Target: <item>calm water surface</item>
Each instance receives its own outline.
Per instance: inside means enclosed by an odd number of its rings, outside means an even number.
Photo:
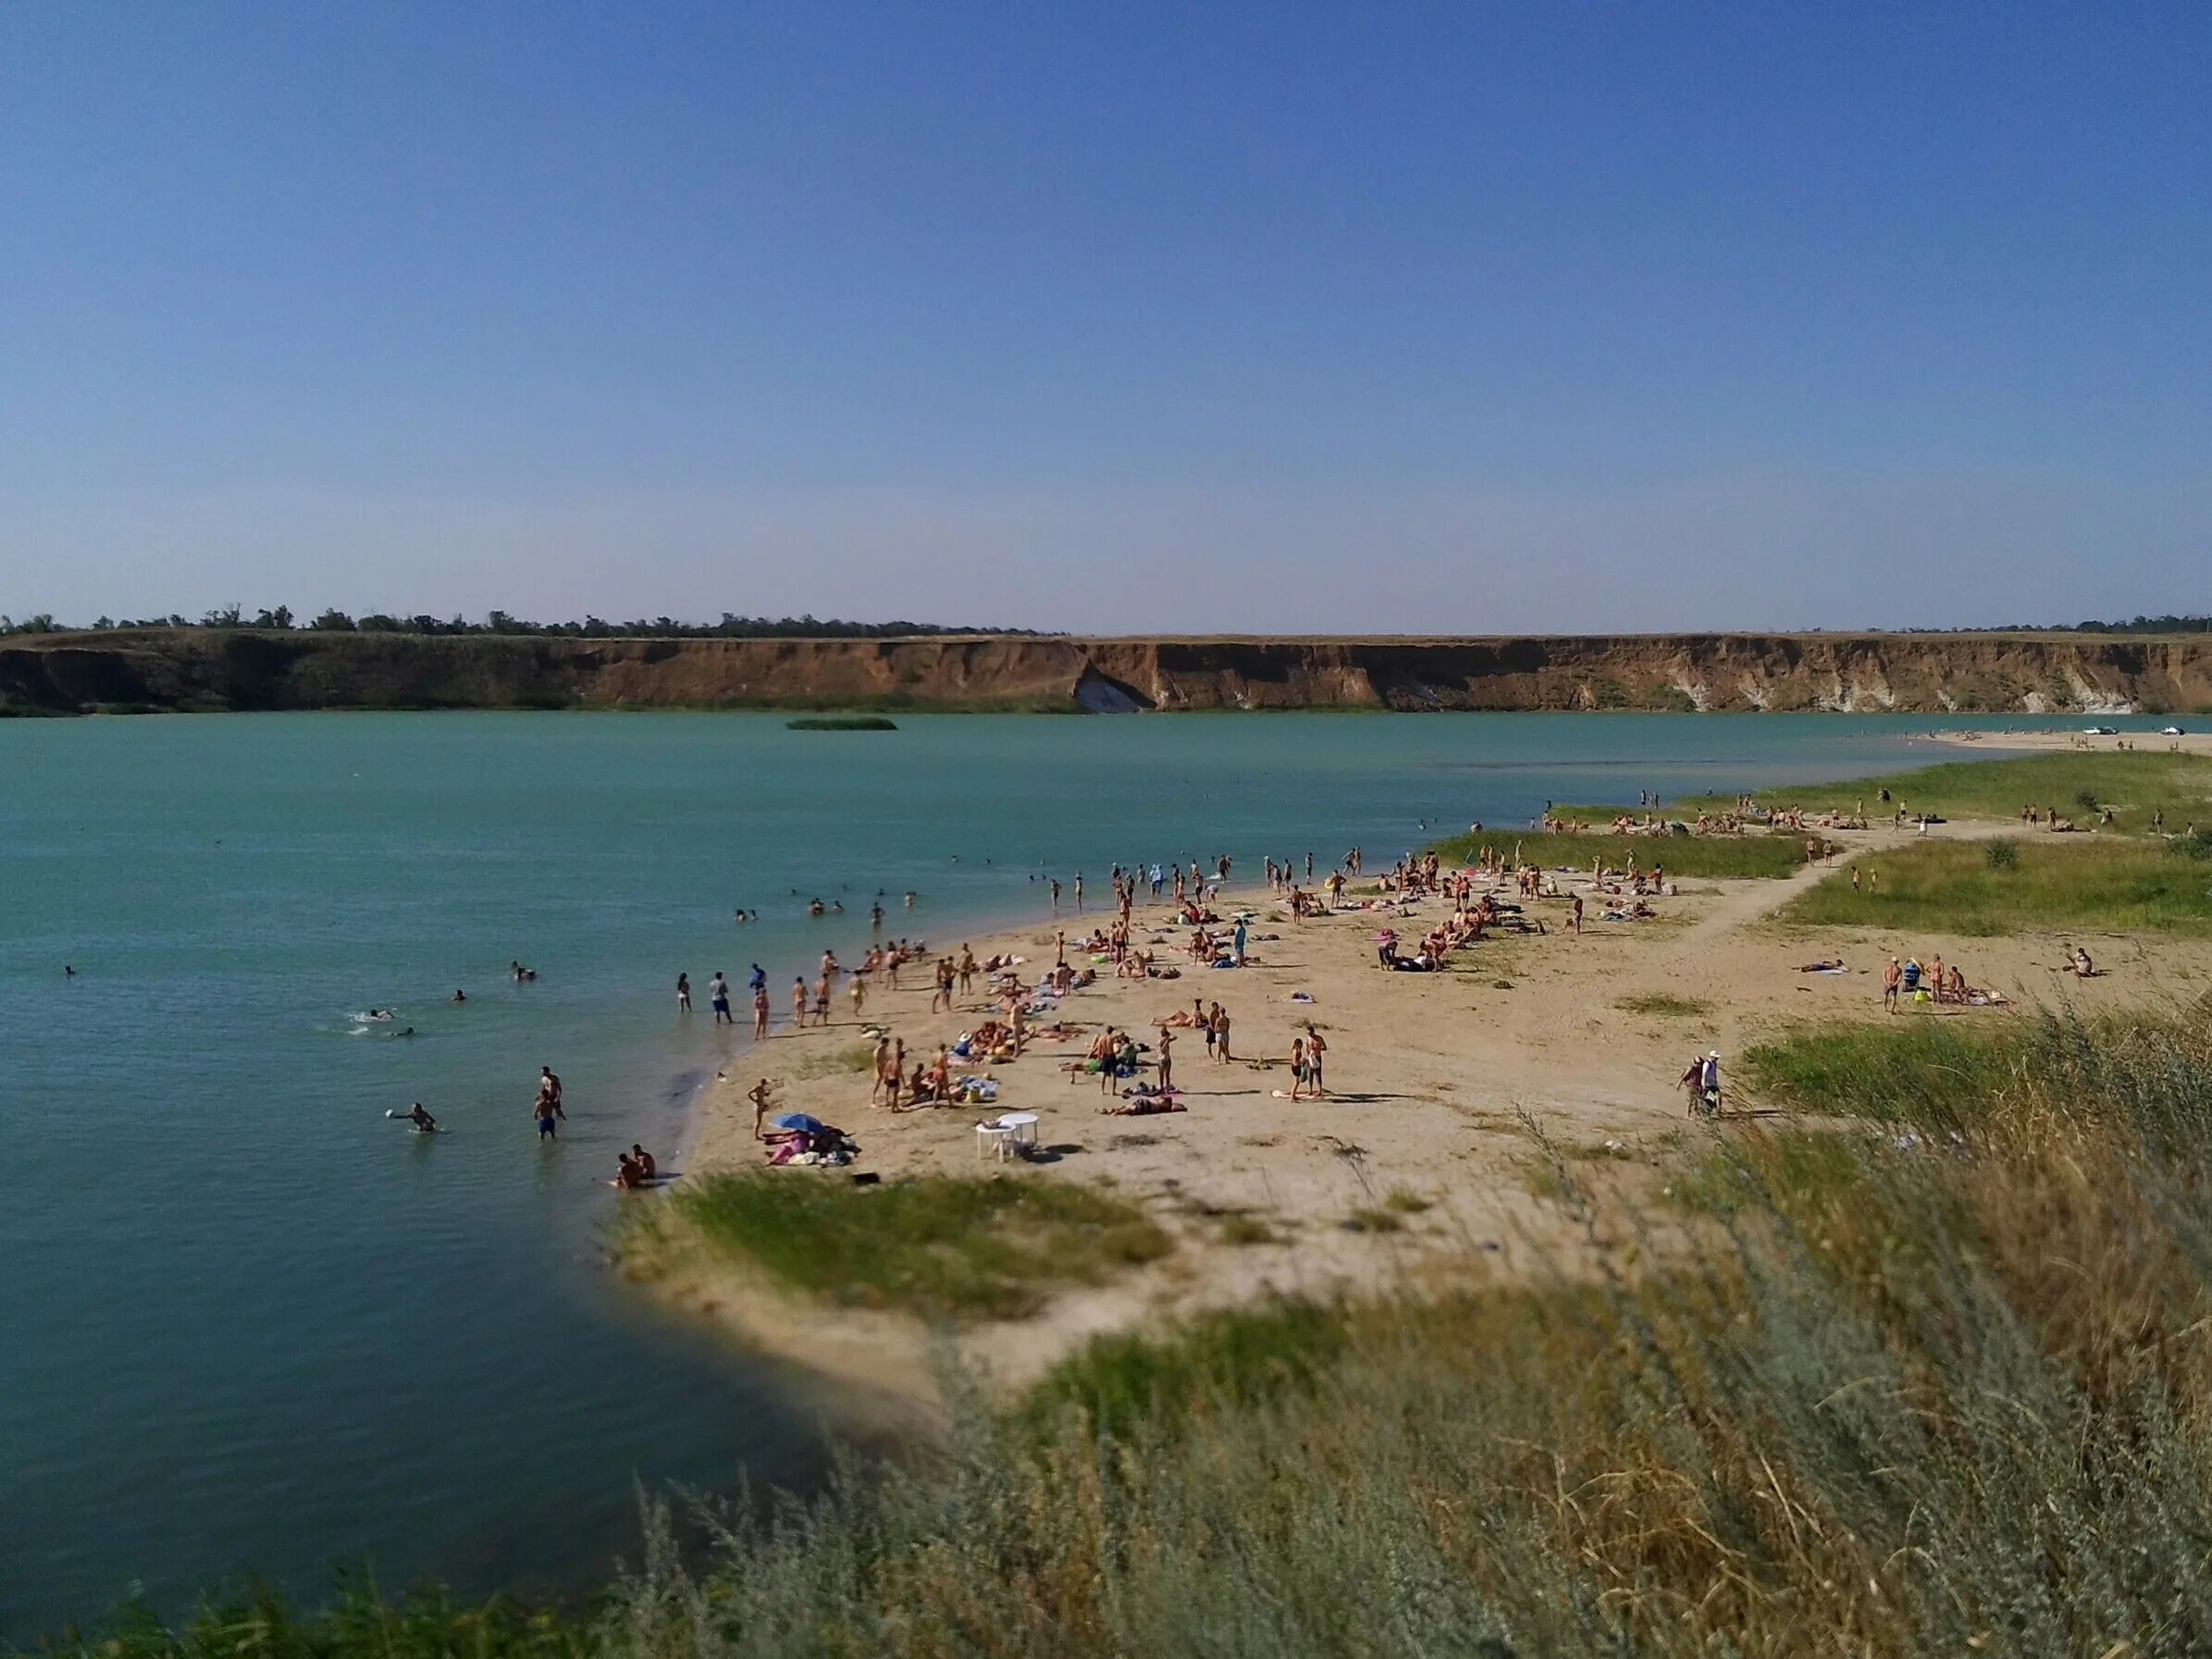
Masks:
[[[1116,860],[1316,855],[1322,867],[1355,840],[1386,861],[1433,830],[1526,820],[1546,803],[1810,780],[1941,757],[1908,739],[1946,722],[1837,716],[1452,716],[903,717],[896,734],[792,734],[772,715],[336,714],[0,723],[0,1138],[10,1162],[0,1213],[0,1635],[93,1616],[136,1588],[166,1608],[249,1568],[313,1596],[338,1563],[373,1559],[385,1580],[557,1588],[587,1582],[636,1541],[632,1484],[809,1483],[827,1452],[819,1386],[645,1308],[604,1270],[599,1240],[616,1198],[602,1183],[620,1147],[680,1145],[691,1091],[738,1046],[706,1021],[705,980],[760,960],[781,988],[827,945],[856,958],[875,889],[891,893],[889,928],[936,941],[1043,907],[1033,872],[1103,877]],[[571,1120],[558,1146],[536,1145],[527,1106],[542,1061],[564,1075]],[[383,1117],[419,1098],[451,1133],[417,1138]],[[678,1023],[672,987],[680,969],[700,988],[698,1017]],[[849,913],[809,922],[800,905],[817,893]],[[352,1016],[393,1008],[413,1040]],[[505,970],[518,957],[542,976],[517,987]]]

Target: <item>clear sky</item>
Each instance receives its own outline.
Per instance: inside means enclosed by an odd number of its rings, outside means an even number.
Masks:
[[[0,8],[0,612],[139,614],[226,604],[556,616],[806,613],[1106,631],[1459,632],[1955,625],[2212,609],[2212,5],[2023,4],[1206,6],[268,4],[13,0]]]

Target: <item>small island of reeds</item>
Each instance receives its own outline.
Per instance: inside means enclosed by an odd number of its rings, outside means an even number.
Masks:
[[[894,721],[879,715],[846,715],[842,716],[814,716],[795,718],[786,722],[787,729],[797,731],[894,731],[898,729]]]

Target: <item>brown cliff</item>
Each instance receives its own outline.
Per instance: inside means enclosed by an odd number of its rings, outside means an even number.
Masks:
[[[895,639],[624,639],[181,629],[37,636],[0,643],[0,710],[43,712],[440,708],[821,708],[1078,710],[1352,709],[1430,710],[1730,710],[2093,713],[2212,710],[2212,637],[1957,634],[1611,636],[1478,638],[1098,638],[979,635]]]

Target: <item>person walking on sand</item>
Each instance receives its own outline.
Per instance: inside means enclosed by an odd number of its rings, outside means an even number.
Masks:
[[[960,947],[960,957],[958,964],[958,987],[961,995],[968,995],[971,989],[973,978],[979,968],[969,942],[963,942]]]
[[[1315,1024],[1310,1021],[1305,1024],[1308,1071],[1314,1098],[1319,1099],[1325,1096],[1323,1075],[1323,1058],[1328,1046]]]
[[[849,994],[854,1020],[857,1023],[862,1020],[866,992],[866,975],[857,972],[850,977]]]
[[[1889,960],[1884,973],[1883,1002],[1886,1012],[1893,1014],[1897,1013],[1903,972],[1899,959],[1894,956]]]
[[[757,1039],[765,1039],[768,1034],[770,1019],[770,999],[766,986],[763,983],[757,985],[753,992],[753,1008],[754,1019],[753,1036]]]
[[[688,1014],[692,1009],[691,989],[686,972],[680,972],[676,986],[677,1008],[680,1014]]]
[[[823,972],[819,978],[814,988],[812,1003],[812,1011],[817,1025],[825,1026],[829,1023],[830,990],[833,974],[829,972]]]
[[[764,1138],[763,1130],[764,1120],[772,1102],[772,1085],[769,1078],[762,1076],[746,1096],[755,1106],[753,1131],[756,1139]]]
[[[793,1024],[796,1029],[803,1029],[806,1021],[808,1008],[808,993],[803,976],[795,975],[791,994],[793,1015]]]
[[[1230,1018],[1219,1003],[1214,1003],[1211,1017],[1217,1060],[1226,1063],[1230,1060]]]
[[[1159,1090],[1164,1093],[1172,1088],[1171,1051],[1174,1040],[1172,1031],[1163,1022],[1158,1029],[1158,1058],[1157,1064]]]
[[[710,983],[709,990],[713,1024],[734,1023],[729,1003],[729,986],[725,975],[718,969]],[[684,989],[687,1007],[688,992],[686,985]]]
[[[1570,923],[1574,936],[1580,937],[1583,932],[1584,910],[1584,901],[1578,894],[1572,897]]]

